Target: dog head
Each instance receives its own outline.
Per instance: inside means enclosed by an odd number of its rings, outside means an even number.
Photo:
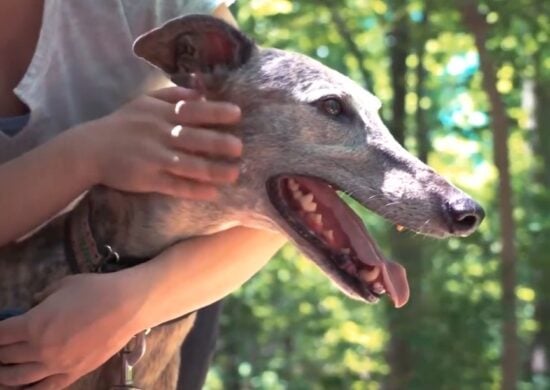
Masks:
[[[384,259],[361,221],[337,195],[338,191],[347,193],[373,212],[416,232],[439,237],[469,235],[476,229],[485,214],[479,205],[401,147],[393,138],[379,116],[380,100],[348,78],[303,55],[280,50],[260,48],[238,30],[210,16],[189,15],[173,20],[139,38],[134,47],[136,54],[166,72],[177,85],[201,89],[208,98],[233,102],[241,107],[244,116],[238,128],[245,145],[241,178],[236,186],[227,187],[218,203],[203,207],[216,208],[219,214],[245,225],[280,229],[346,292],[356,298],[374,302],[381,293],[387,292],[397,307],[406,303],[409,293],[405,270],[400,265]]]

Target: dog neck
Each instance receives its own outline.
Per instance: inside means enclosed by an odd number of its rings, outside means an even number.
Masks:
[[[229,209],[221,209],[216,203],[198,202],[193,202],[158,194],[132,194],[122,192],[101,186],[93,188],[83,201],[88,202],[90,210],[90,226],[93,236],[100,245],[109,245],[123,257],[153,257],[172,244],[190,237],[212,234],[242,224],[234,218],[230,218],[231,213]]]

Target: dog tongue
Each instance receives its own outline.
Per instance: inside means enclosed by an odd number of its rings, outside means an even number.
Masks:
[[[346,233],[350,240],[353,248],[361,262],[373,267],[381,268],[384,286],[388,294],[392,300],[396,308],[401,307],[407,303],[410,294],[408,281],[405,268],[396,262],[390,261],[385,258],[377,247],[376,244],[368,232],[365,226],[360,219],[344,202],[340,200],[347,210],[344,212],[343,210],[338,213],[338,218],[341,223],[342,230]]]
[[[408,282],[405,268],[399,264],[392,261],[385,260],[383,264],[382,269],[382,273],[384,280],[384,284],[396,308],[399,308],[403,306],[408,302],[410,294]]]
[[[405,268],[399,264],[385,259],[367,230],[363,222],[353,211],[337,194],[335,190],[321,180],[310,178],[300,178],[300,183],[304,185],[313,192],[316,200],[331,208],[340,225],[341,230],[347,235],[356,254],[361,262],[372,267],[380,267],[385,289],[392,300],[396,308],[401,307],[407,303],[410,294],[408,281]]]
[[[397,263],[386,259],[380,251],[361,220],[344,202],[340,200],[347,210],[345,214],[342,210],[338,218],[342,224],[341,227],[348,236],[355,251],[361,262],[373,267],[377,267],[381,268],[384,285],[388,294],[392,300],[396,308],[401,307],[407,303],[410,294],[408,281],[405,268]]]

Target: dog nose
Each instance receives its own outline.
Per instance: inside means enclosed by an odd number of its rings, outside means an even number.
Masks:
[[[484,218],[485,217],[485,213],[482,207],[472,199],[468,197],[460,197],[452,200],[446,203],[446,212],[450,230],[451,233],[463,236],[467,236],[474,232]]]

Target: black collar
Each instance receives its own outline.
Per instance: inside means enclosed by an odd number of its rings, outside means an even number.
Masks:
[[[64,246],[66,258],[72,273],[104,273],[113,272],[134,266],[149,260],[148,258],[126,257],[120,257],[116,251],[106,243],[100,243],[94,238],[90,223],[90,199],[86,197],[70,212],[65,221],[65,231]]]
[[[94,238],[90,224],[90,200],[86,196],[69,214],[65,221],[65,228],[64,247],[66,259],[73,274],[84,273],[105,273],[114,272],[137,265],[149,260],[149,258],[125,257],[120,257],[116,251],[111,248],[108,244],[101,244]],[[192,312],[159,325],[160,326],[171,324],[194,313]]]

